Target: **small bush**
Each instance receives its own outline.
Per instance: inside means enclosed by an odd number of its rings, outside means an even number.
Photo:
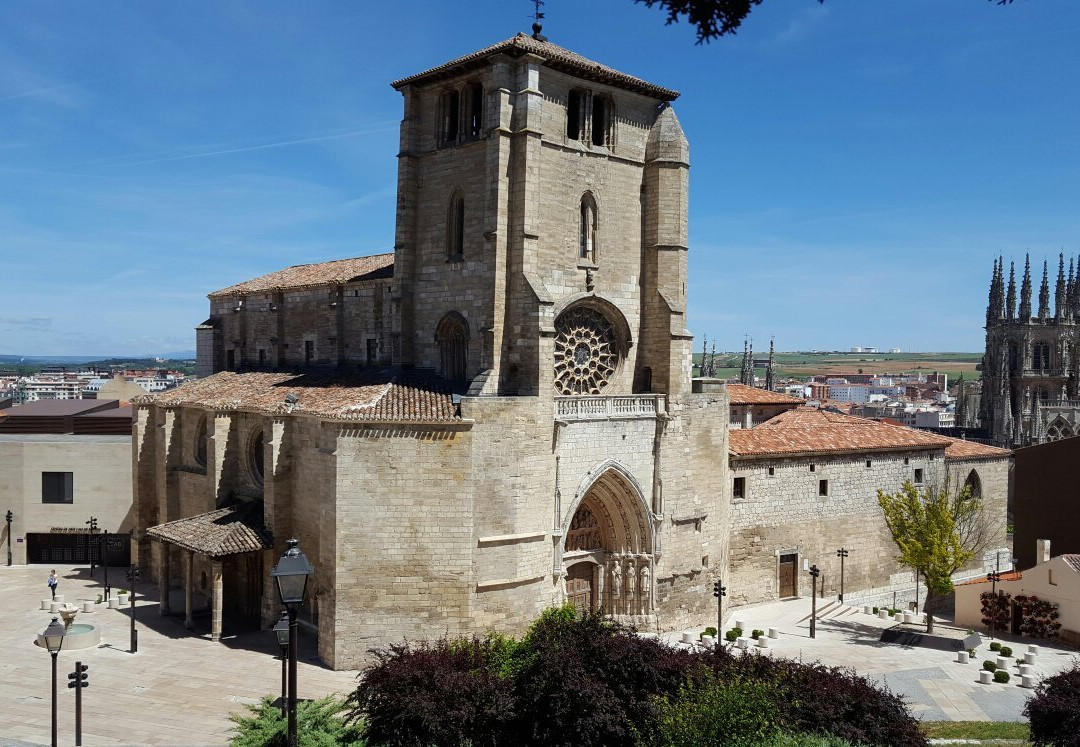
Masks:
[[[751,637],[756,640],[764,635],[764,631],[760,629],[753,629]]]
[[[760,747],[859,747],[853,743],[847,740],[835,737],[812,734],[783,734],[773,740],[765,743]]]
[[[711,636],[715,637],[717,634],[717,629],[711,626],[706,628],[705,628],[701,635],[702,636]]]
[[[995,672],[993,678],[995,682],[1002,683],[1008,683],[1010,679],[1010,673],[1002,669]]]
[[[346,724],[341,714],[346,708],[345,702],[330,696],[316,701],[298,701],[297,706],[297,729],[298,743],[303,747],[329,747],[339,745],[362,745],[359,726]],[[266,696],[257,704],[246,706],[251,715],[232,713],[228,718],[236,725],[233,729],[234,736],[230,743],[231,747],[284,747],[287,743],[287,722],[272,697]]]
[[[966,650],[968,654],[971,659],[975,658],[976,654],[976,650],[974,648],[970,648]]]
[[[877,614],[879,613],[879,607],[876,607],[876,606],[872,608],[872,613],[876,615]]]
[[[983,663],[982,668],[987,671],[991,672],[995,672],[997,669],[996,662],[989,660],[985,660]]]
[[[725,633],[725,639],[729,642],[735,642],[737,638],[741,636],[743,632],[741,628],[732,628]]]
[[[997,652],[1001,650],[1002,646],[1000,642],[994,641],[989,644],[989,650]]]
[[[779,734],[778,695],[771,686],[761,682],[720,682],[711,676],[698,683],[683,688],[676,698],[664,702],[659,713],[658,743],[668,747],[698,747],[702,745],[723,745],[727,747],[755,747]]]
[[[1031,732],[1030,741],[1038,747],[1080,747],[1080,665],[1044,680],[1036,686],[1035,693],[1025,706],[1023,715],[1029,719]]]
[[[1007,658],[1012,657],[1013,652],[1011,647],[1005,646],[1001,646],[999,650],[999,654],[1003,657]]]

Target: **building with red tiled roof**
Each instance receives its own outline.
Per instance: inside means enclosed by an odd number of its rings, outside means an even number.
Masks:
[[[766,421],[787,410],[804,405],[805,400],[785,394],[738,383],[729,383],[726,385],[730,404],[729,422],[733,428],[749,428]]]

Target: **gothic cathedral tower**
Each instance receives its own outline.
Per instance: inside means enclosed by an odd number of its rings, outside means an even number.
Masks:
[[[670,104],[679,94],[598,64],[551,43],[538,33],[515,37],[394,83],[405,99],[400,141],[393,301],[397,307],[394,362],[434,369],[475,395],[625,394],[651,392],[673,395],[689,390],[691,341],[685,322],[689,151],[686,138]]]

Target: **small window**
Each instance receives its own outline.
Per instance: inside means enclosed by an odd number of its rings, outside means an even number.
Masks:
[[[265,366],[266,362],[266,353],[265,349],[258,349],[258,358],[259,366],[261,367]]]
[[[468,88],[469,104],[466,135],[471,139],[479,138],[481,134],[483,121],[484,92],[482,84],[478,83],[472,83]]]
[[[702,556],[701,565],[706,568],[709,566],[709,557],[707,554],[706,556]]]
[[[440,100],[441,118],[440,138],[439,139],[440,145],[447,145],[456,144],[458,137],[460,113],[460,93],[455,90],[443,93]]]
[[[819,497],[827,497],[829,494],[829,482],[827,479],[819,480]]]
[[[865,464],[866,468],[872,468],[872,460],[866,460]]]
[[[923,482],[923,468],[914,468],[914,483],[917,485],[921,485]]]
[[[769,477],[771,477],[775,476],[775,468],[773,467],[768,467],[768,468],[767,472]]]
[[[464,225],[465,211],[463,198],[459,195],[455,195],[451,200],[448,219],[447,238],[447,255],[449,260],[459,261],[463,258],[464,244]]]
[[[1052,569],[1047,568],[1048,578],[1048,585],[1056,585],[1058,584],[1054,581]]]
[[[308,339],[305,343],[305,365],[311,365],[314,361],[315,354],[314,351],[314,341]]]
[[[577,90],[572,90],[568,93],[567,106],[567,138],[571,140],[581,140],[582,131],[582,107],[583,97],[581,92]]]
[[[226,366],[227,370],[235,370],[235,350],[230,349],[226,353]]]
[[[737,499],[741,499],[745,497],[745,477],[736,477],[733,481],[733,497]]]
[[[371,365],[375,364],[377,359],[377,340],[374,338],[367,338],[366,343],[366,364]]]
[[[73,504],[73,472],[42,472],[42,503],[51,504]]]
[[[809,471],[813,474],[816,470],[816,466],[815,463],[810,463],[809,467]]]
[[[202,416],[196,428],[194,446],[195,456],[195,460],[198,465],[205,467],[207,463],[208,443],[207,416]]]
[[[608,133],[609,131],[611,107],[610,100],[604,97],[594,96],[592,102],[592,144],[599,146],[607,145],[609,141]]]
[[[908,466],[910,463],[910,458],[904,458],[903,462],[905,466]]]
[[[260,429],[253,437],[250,442],[249,451],[249,465],[253,481],[258,485],[262,485],[264,477],[264,436]]]

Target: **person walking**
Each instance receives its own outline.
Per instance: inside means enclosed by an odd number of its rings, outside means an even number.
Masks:
[[[52,598],[55,600],[56,593],[56,589],[58,584],[58,578],[57,573],[54,568],[50,573],[47,584],[50,589],[52,594]]]

